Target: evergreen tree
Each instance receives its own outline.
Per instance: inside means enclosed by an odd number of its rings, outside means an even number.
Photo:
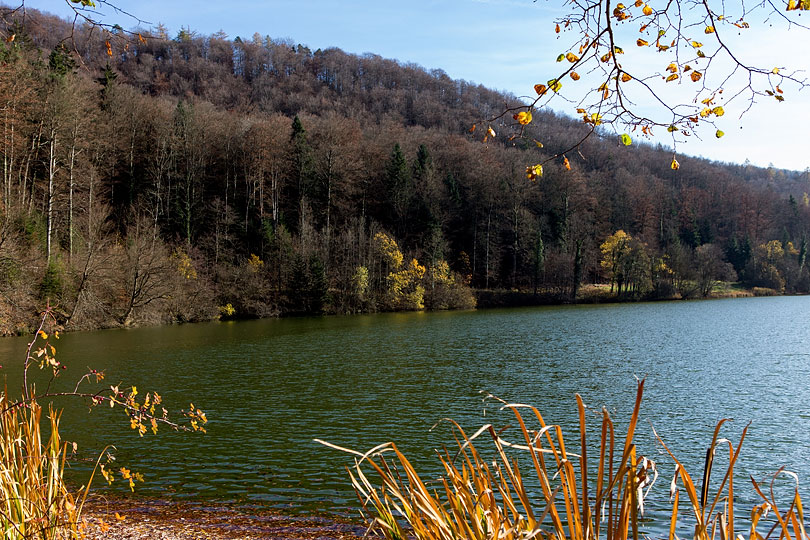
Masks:
[[[329,303],[328,290],[328,282],[323,261],[317,255],[313,255],[310,259],[309,264],[309,284],[308,295],[308,312],[318,314],[323,312],[323,307]]]
[[[312,188],[314,179],[314,162],[312,149],[308,139],[306,131],[297,115],[293,118],[291,140],[292,145],[290,158],[291,166],[291,174],[296,191],[296,195],[298,202],[298,233],[304,229],[305,210],[306,202]]]
[[[543,269],[545,258],[545,249],[542,237],[542,233],[538,230],[535,236],[533,248],[533,280],[534,294],[536,295],[538,292],[541,274]]]
[[[576,303],[580,284],[582,280],[583,264],[582,244],[583,244],[582,239],[576,239],[576,246],[574,262],[574,272],[572,292],[572,302]]]
[[[308,298],[311,287],[310,278],[306,261],[300,254],[296,254],[293,260],[291,274],[289,281],[289,309],[294,313],[302,313],[308,311]]]
[[[389,207],[392,213],[397,237],[403,237],[406,229],[408,209],[410,205],[411,196],[412,178],[399,143],[395,143],[385,170],[385,185]]]
[[[433,209],[436,203],[431,188],[432,177],[435,173],[433,160],[426,146],[422,143],[418,149],[412,168],[411,176],[415,194],[412,199],[409,215],[413,217],[410,222],[410,234],[416,238],[417,243],[421,245],[430,240],[433,230],[437,225],[437,217]]]
[[[73,72],[76,67],[76,63],[72,56],[65,46],[64,44],[63,44],[53,49],[49,56],[48,67],[50,76],[55,79],[63,79],[69,72]]]

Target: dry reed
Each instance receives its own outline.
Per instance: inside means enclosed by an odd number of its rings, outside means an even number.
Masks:
[[[639,528],[644,501],[657,476],[655,463],[638,455],[633,442],[645,383],[639,380],[633,411],[622,444],[617,439],[614,423],[605,408],[601,414],[601,433],[596,450],[596,465],[589,463],[585,405],[577,394],[580,454],[568,453],[560,425],[547,424],[536,407],[503,402],[502,408],[513,412],[523,440],[521,444],[507,443],[492,425],[485,425],[470,437],[454,422],[458,449],[452,455],[446,450],[439,457],[443,471],[438,487],[429,487],[394,443],[385,443],[363,454],[319,440],[322,444],[356,455],[355,465],[348,470],[371,533],[393,540],[410,538],[429,540],[511,540],[515,539],[574,540],[637,540],[642,533]],[[702,489],[698,490],[688,472],[659,438],[659,442],[676,463],[676,474],[672,481],[669,540],[679,539],[676,528],[694,524],[694,540],[746,540],[735,527],[733,473],[747,429],[736,446],[718,436],[723,422],[717,424],[707,456]],[[786,511],[779,510],[771,487],[769,497],[752,478],[753,489],[763,502],[752,510],[747,539],[808,540],[798,488]],[[713,494],[708,493],[714,454],[727,444],[730,459],[720,484]],[[539,496],[528,488],[513,452],[519,451],[527,457],[539,488]],[[485,460],[473,442],[486,433],[494,446],[495,460]],[[769,512],[774,516],[764,537],[758,527]],[[680,490],[686,491],[687,506],[681,501]]]

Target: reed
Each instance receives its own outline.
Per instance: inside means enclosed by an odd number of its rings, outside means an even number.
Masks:
[[[0,396],[0,525],[4,540],[42,540],[79,538],[81,509],[86,493],[80,495],[78,501],[64,483],[63,475],[68,449],[67,443],[61,440],[59,433],[59,413],[50,408],[44,421],[41,406],[35,401],[19,406],[10,405],[4,394]],[[45,441],[41,424],[47,420],[50,430]]]
[[[638,455],[634,440],[645,381],[639,381],[633,410],[622,442],[608,411],[601,410],[600,437],[593,447],[595,459],[589,459],[585,405],[577,394],[579,425],[579,454],[568,452],[561,426],[546,423],[539,410],[529,405],[502,402],[502,408],[513,412],[522,441],[508,443],[492,425],[485,425],[469,437],[454,421],[457,449],[438,454],[443,473],[437,485],[424,481],[395,443],[385,443],[363,454],[318,440],[322,444],[356,455],[349,474],[371,533],[392,540],[411,538],[429,540],[511,540],[515,539],[576,540],[637,540],[642,533],[639,528],[645,500],[658,475],[655,462]],[[677,466],[672,483],[669,540],[679,539],[677,528],[694,525],[691,533],[696,540],[745,540],[735,521],[733,473],[747,428],[736,447],[718,436],[723,420],[716,427],[709,450],[701,489],[697,489],[689,473],[658,438]],[[786,511],[778,509],[771,487],[769,498],[752,478],[753,488],[764,502],[752,509],[748,531],[748,539],[808,540],[798,488]],[[711,495],[709,490],[714,454],[727,445],[729,460],[720,485]],[[523,457],[536,481],[531,494],[516,455]],[[495,459],[484,459],[478,449],[479,439],[491,441]],[[764,537],[757,529],[769,511],[774,516]],[[686,501],[681,501],[680,490],[686,492]]]

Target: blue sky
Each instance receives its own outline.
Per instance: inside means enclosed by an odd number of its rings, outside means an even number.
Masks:
[[[533,84],[553,78],[560,67],[553,60],[566,48],[553,31],[553,17],[564,14],[561,0],[414,0],[396,2],[360,0],[265,0],[116,0],[112,3],[151,24],[163,23],[173,36],[183,26],[207,35],[222,30],[231,38],[252,36],[256,32],[276,38],[289,38],[313,49],[335,47],[354,53],[370,53],[445,71],[452,78],[463,79],[522,96],[533,95]],[[747,159],[757,165],[803,170],[810,167],[810,147],[807,136],[810,119],[810,88],[800,93],[786,86],[786,101],[762,100],[740,119],[740,110],[730,107],[718,126],[727,134],[718,140],[711,129],[702,134],[702,139],[678,144],[678,154],[700,155],[721,161],[742,163]],[[753,63],[803,69],[810,75],[810,31],[795,28],[786,33],[772,21],[757,23],[732,43],[741,57]],[[26,6],[66,16],[71,12],[65,0],[26,0]],[[98,7],[105,21],[131,28],[138,22],[104,6]],[[575,106],[558,101],[554,107],[573,116]],[[681,87],[672,84],[668,89],[675,100]],[[653,141],[671,145],[672,140],[661,135]]]

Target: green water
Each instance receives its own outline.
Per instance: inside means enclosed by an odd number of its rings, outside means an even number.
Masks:
[[[453,442],[447,423],[430,432],[435,421],[449,416],[471,431],[487,421],[505,425],[510,419],[482,400],[481,389],[511,400],[538,405],[547,421],[575,427],[575,392],[597,411],[605,404],[617,419],[626,418],[632,406],[637,376],[648,380],[638,435],[639,452],[659,462],[663,474],[656,488],[666,500],[673,467],[653,441],[651,424],[682,459],[699,470],[715,423],[726,416],[736,419],[724,432],[735,443],[748,420],[752,422],[740,465],[743,481],[749,473],[759,478],[783,465],[799,473],[806,483],[810,473],[810,297],[778,297],[691,302],[557,307],[469,312],[391,314],[218,323],[68,334],[58,341],[58,357],[69,366],[63,381],[72,381],[86,366],[105,370],[108,384],[122,382],[162,393],[167,409],[183,408],[191,401],[209,414],[208,435],[167,432],[138,438],[120,411],[73,406],[64,414],[64,436],[78,441],[81,455],[89,458],[114,441],[119,462],[146,474],[147,481],[137,489],[140,495],[253,503],[299,512],[352,513],[355,501],[343,467],[351,462],[345,455],[311,442],[314,437],[363,451],[388,440],[396,440],[424,471],[436,471],[432,450]],[[23,358],[25,339],[0,340],[2,371],[10,377]],[[72,474],[81,481],[87,465],[79,461]]]

